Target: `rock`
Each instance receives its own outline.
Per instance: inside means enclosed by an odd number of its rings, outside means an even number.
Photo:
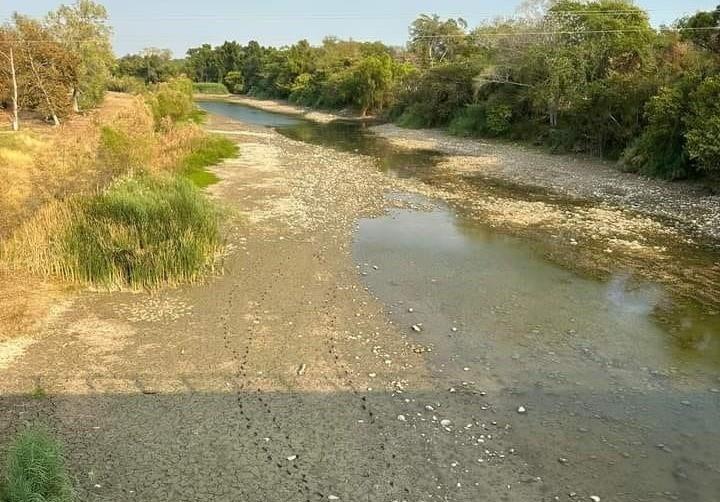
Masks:
[[[305,374],[306,368],[306,364],[301,364],[298,369],[297,371],[297,375],[299,376],[303,376]]]
[[[561,457],[558,459],[559,463],[563,464],[567,464],[569,459]]]
[[[592,502],[600,502],[601,500],[601,498],[599,496],[593,495],[589,497]]]
[[[457,332],[458,330],[458,328],[456,327],[452,327],[451,330],[453,332]]]
[[[329,495],[328,498],[328,500],[339,500],[341,499],[337,496],[333,495]]]
[[[411,329],[416,332],[421,332],[422,330],[422,328],[418,325],[412,325]]]
[[[442,427],[448,427],[452,425],[452,424],[451,420],[447,419],[442,419],[440,423]]]
[[[525,414],[527,411],[525,407],[523,406],[519,406],[517,410],[518,413],[521,414]]]
[[[414,309],[412,308],[408,308],[408,312],[411,313],[415,312],[414,311]]]
[[[691,406],[691,402],[687,400],[683,400],[682,402],[681,400],[681,404],[684,406]]]
[[[404,422],[406,421],[406,417],[402,414],[397,416],[397,420],[402,421],[400,422]]]
[[[287,459],[289,461],[295,461],[293,460],[297,459],[297,455],[290,455],[292,456],[288,456]]]

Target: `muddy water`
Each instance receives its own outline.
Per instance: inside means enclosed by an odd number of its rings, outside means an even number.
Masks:
[[[572,500],[571,494],[598,495],[604,500],[640,501],[647,500],[719,501],[720,493],[720,316],[699,305],[679,303],[658,284],[639,282],[619,271],[606,281],[580,276],[545,260],[542,245],[509,236],[478,225],[444,203],[398,194],[424,210],[396,210],[383,217],[360,222],[354,252],[369,289],[386,304],[394,321],[409,330],[415,324],[423,330],[414,334],[417,341],[433,348],[428,358],[440,385],[454,386],[465,382],[484,390],[499,423],[512,423],[513,446],[542,481],[548,500]],[[415,176],[432,183],[432,168],[439,157],[427,152],[402,153],[373,137],[356,124],[316,124],[234,105],[214,103],[206,109],[241,120],[273,127],[292,138],[376,157],[380,168],[395,176]]]

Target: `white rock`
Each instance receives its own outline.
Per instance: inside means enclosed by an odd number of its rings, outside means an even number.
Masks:
[[[329,495],[328,498],[328,500],[339,500],[341,499],[337,496],[333,495]]]
[[[405,416],[401,414],[402,415],[398,415],[397,418],[399,421],[404,422],[406,421],[406,417]]]
[[[447,419],[442,419],[440,423],[443,427],[448,427],[452,424],[451,420]]]
[[[599,496],[593,495],[589,497],[592,502],[600,502],[601,500],[601,498]]]
[[[420,326],[418,325],[412,325],[412,330],[416,332],[421,332],[422,330]]]
[[[526,408],[523,406],[519,406],[517,410],[517,411],[519,414],[523,414],[527,412]]]
[[[294,461],[297,457],[297,455],[292,455],[286,458],[288,459],[286,460],[290,461]]]

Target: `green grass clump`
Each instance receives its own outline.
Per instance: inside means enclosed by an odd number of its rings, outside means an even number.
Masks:
[[[163,284],[194,281],[210,264],[219,245],[219,232],[216,212],[211,204],[189,181],[179,178],[155,178],[148,176],[135,176],[118,181],[102,194],[80,201],[77,212],[59,243],[57,258],[63,265],[59,268],[71,279],[112,287],[154,288]]]
[[[237,155],[238,149],[237,144],[225,137],[217,135],[211,135],[201,139],[194,145],[190,154],[183,159],[181,166],[181,173],[199,187],[205,187],[215,183],[220,180],[216,175],[206,170],[206,167],[216,164],[225,159]]]
[[[19,436],[9,450],[4,476],[0,483],[0,502],[71,502],[74,498],[69,477],[65,468],[65,461],[60,443],[52,437],[44,429],[33,427],[26,430]]]
[[[193,84],[193,88],[194,92],[201,94],[212,95],[225,95],[229,94],[229,91],[225,85],[221,83],[211,82],[199,82]]]

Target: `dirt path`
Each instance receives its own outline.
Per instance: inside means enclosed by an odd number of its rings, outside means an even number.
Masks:
[[[6,445],[9,437],[26,422],[39,419],[49,423],[66,444],[81,500],[196,501],[408,501],[543,500],[543,486],[512,447],[512,424],[496,421],[492,400],[479,383],[459,381],[427,370],[424,347],[411,344],[406,326],[394,326],[378,301],[364,288],[349,252],[352,230],[358,217],[378,214],[390,203],[383,197],[400,183],[380,174],[369,159],[291,141],[269,131],[214,118],[209,128],[226,132],[241,143],[241,156],[215,169],[223,181],[211,191],[228,209],[228,250],[224,260],[224,274],[199,285],[156,294],[85,293],[56,311],[41,334],[0,344],[0,444]],[[48,397],[33,399],[31,394],[41,388]]]

